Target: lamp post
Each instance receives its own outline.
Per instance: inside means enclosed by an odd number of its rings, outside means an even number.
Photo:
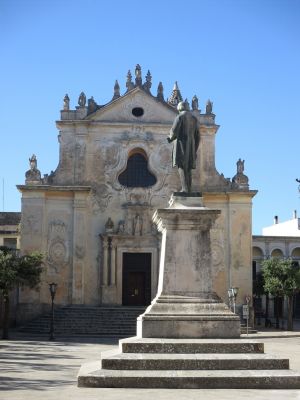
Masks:
[[[49,340],[54,340],[54,300],[57,288],[57,284],[53,282],[49,284],[49,288],[51,297],[51,303],[52,301],[51,308],[51,312],[50,329],[50,333]]]
[[[236,287],[232,287],[228,289],[229,303],[231,309],[231,305],[233,305],[233,311],[235,314],[236,308],[236,300],[238,292],[238,288]]]

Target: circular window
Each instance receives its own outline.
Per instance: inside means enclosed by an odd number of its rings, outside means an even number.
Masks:
[[[136,117],[141,117],[144,113],[144,112],[143,108],[139,107],[136,107],[132,109],[132,114]]]

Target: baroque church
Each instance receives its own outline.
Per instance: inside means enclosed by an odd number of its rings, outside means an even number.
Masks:
[[[167,140],[172,123],[177,115],[177,104],[183,100],[177,81],[169,97],[165,98],[163,86],[160,81],[156,94],[151,93],[152,79],[149,70],[143,81],[141,67],[137,65],[133,75],[128,71],[125,92],[121,94],[119,83],[115,82],[113,96],[110,102],[100,106],[92,96],[87,100],[84,93],[80,94],[77,107],[71,109],[69,95],[65,96],[60,118],[56,123],[59,143],[59,163],[56,169],[49,174],[40,175],[35,154],[30,159],[30,169],[26,172],[25,183],[17,186],[22,195],[21,248],[22,253],[38,250],[45,254],[45,266],[39,290],[21,289],[19,296],[18,323],[25,322],[49,309],[49,282],[57,282],[57,292],[55,300],[56,305],[104,305],[147,306],[156,294],[160,253],[160,235],[152,221],[152,215],[157,208],[166,208],[172,193],[178,191],[180,185],[177,168],[172,168],[172,147]],[[215,166],[215,136],[219,127],[215,122],[212,102],[208,101],[203,113],[199,108],[198,99],[195,95],[191,101],[191,112],[199,121],[200,141],[197,157],[197,168],[193,172],[193,190],[202,193],[204,206],[222,210],[211,232],[214,289],[223,300],[227,300],[227,290],[231,287],[239,287],[237,302],[238,306],[244,303],[245,296],[252,293],[251,223],[252,219],[252,198],[257,192],[249,189],[248,179],[244,172],[244,161],[238,159],[236,175],[231,179],[218,172]]]

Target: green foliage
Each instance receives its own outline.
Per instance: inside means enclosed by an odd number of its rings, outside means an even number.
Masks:
[[[2,247],[0,250],[0,291],[5,297],[13,289],[19,286],[24,286],[35,287],[40,281],[40,275],[42,271],[42,266],[43,254],[36,252],[26,255],[21,256],[16,252]]]
[[[300,289],[300,270],[299,265],[295,264],[291,259],[286,259],[270,258],[262,262],[262,272],[264,280],[264,290],[269,293],[275,297],[287,296],[291,296],[295,293]]]

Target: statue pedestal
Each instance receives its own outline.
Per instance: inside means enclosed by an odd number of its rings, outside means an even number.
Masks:
[[[145,312],[137,318],[137,336],[144,338],[236,338],[240,336],[240,320],[238,316],[232,313],[226,304],[213,292],[212,285],[210,230],[221,211],[202,207],[202,197],[177,195],[170,200],[170,208],[157,210],[153,215],[153,219],[162,233],[162,240],[158,291],[157,295]]]

